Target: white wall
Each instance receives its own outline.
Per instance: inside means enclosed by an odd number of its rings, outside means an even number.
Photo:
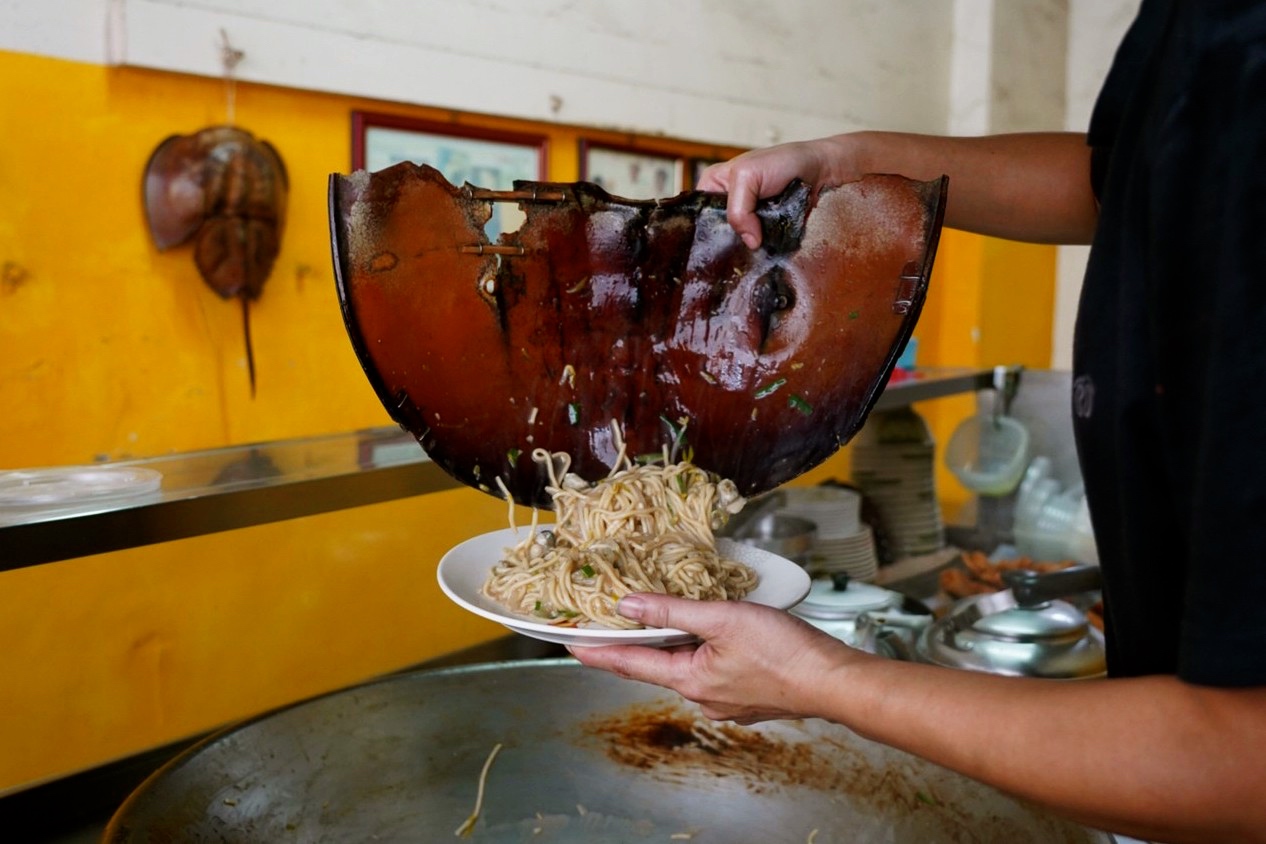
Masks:
[[[235,72],[243,80],[534,119],[552,120],[745,146],[816,136],[856,128],[882,128],[966,134],[1064,126],[1065,84],[1072,90],[1101,66],[1103,9],[1130,5],[1128,0],[589,0],[34,0],[0,0],[0,48],[214,76],[221,75],[221,32],[246,56]],[[1065,74],[1066,56],[1079,63]]]
[[[992,33],[994,60],[991,95],[993,105],[989,131],[997,133],[1028,131],[1057,131],[1063,127],[1066,95],[1065,79],[1062,70],[1066,61],[1069,29],[1068,0],[996,0]]]
[[[108,54],[107,39],[107,17],[116,10],[117,0],[0,0],[0,50],[44,55],[91,63],[105,63]]]
[[[952,135],[980,135],[989,133],[1062,129],[1064,121],[1065,97],[1064,64],[1067,51],[1067,0],[953,0],[953,20],[950,82],[948,93],[948,121],[944,131]]]
[[[951,3],[943,0],[611,0],[600,2],[573,0],[336,0],[121,0],[124,9],[114,62],[218,76],[220,29],[247,56],[238,69],[239,79],[407,102],[747,146],[820,135],[868,125],[929,132],[944,129],[947,107],[944,83],[949,62]]]

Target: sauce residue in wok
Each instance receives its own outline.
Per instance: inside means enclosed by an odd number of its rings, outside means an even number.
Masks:
[[[671,703],[633,706],[582,725],[583,734],[600,742],[607,756],[617,763],[674,779],[698,776],[742,777],[751,791],[762,793],[776,786],[799,786],[842,794],[857,794],[898,809],[935,808],[950,810],[926,790],[919,790],[904,773],[888,766],[878,770],[854,750],[827,737],[806,735],[805,741],[790,740],[763,729],[712,721]]]
[[[866,752],[866,742],[843,728],[816,721],[775,721],[749,728],[710,720],[676,700],[639,703],[580,724],[581,737],[598,745],[610,760],[648,776],[697,786],[701,778],[739,778],[752,793],[765,794],[788,788],[806,788],[831,795],[831,801],[846,804],[868,816],[894,819],[920,817],[946,841],[1036,841],[1080,844],[1099,839],[1088,830],[1048,814],[1021,801],[1010,811],[995,812],[989,805],[992,800],[1010,800],[988,788],[918,758],[890,750],[882,763]],[[840,811],[851,818],[849,811],[841,804]]]

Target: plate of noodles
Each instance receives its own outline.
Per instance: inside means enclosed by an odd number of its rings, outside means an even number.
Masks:
[[[516,611],[490,596],[486,590],[495,568],[511,550],[551,529],[553,525],[543,525],[535,531],[526,528],[501,530],[479,535],[456,546],[442,558],[438,568],[438,581],[445,594],[458,605],[480,616],[500,623],[517,633],[544,641],[573,646],[594,646],[614,644],[635,644],[665,647],[695,641],[694,635],[678,629],[614,628],[577,611],[543,609],[533,597],[532,608]],[[797,563],[757,548],[723,538],[716,540],[717,556],[729,563],[746,569],[754,580],[751,587],[740,599],[786,610],[800,602],[808,593],[811,583],[807,572]],[[581,583],[601,579],[601,563],[581,563],[572,570],[570,579]],[[613,609],[615,600],[607,600],[608,609]],[[623,592],[640,590],[625,588]]]

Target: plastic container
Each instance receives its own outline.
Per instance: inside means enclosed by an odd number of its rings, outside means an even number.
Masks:
[[[1030,436],[1028,430],[1022,423],[1008,416],[996,415],[979,415],[966,420],[955,430],[947,444],[944,455],[945,464],[965,487],[979,495],[1004,496],[1015,490],[1025,472],[1029,458]]]
[[[1027,469],[1015,503],[1013,532],[1018,553],[1038,560],[1055,561],[1070,559],[1093,565],[1099,562],[1083,484],[1075,483],[1065,490],[1050,474],[1053,465],[1048,457],[1035,457]]]

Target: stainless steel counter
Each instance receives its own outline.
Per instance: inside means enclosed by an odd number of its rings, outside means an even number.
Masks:
[[[115,497],[104,503],[87,501],[79,505],[21,509],[0,507],[0,571],[290,519],[456,488],[459,484],[428,459],[414,438],[393,426],[326,436],[255,444],[103,464],[97,467],[130,468],[161,473],[161,489],[132,497]],[[963,368],[924,368],[886,387],[874,410],[890,409],[936,398],[991,388],[993,371]]]
[[[142,469],[161,473],[162,487],[156,492],[69,507],[0,512],[0,571],[383,502],[457,487],[457,483],[429,460],[413,437],[395,428],[379,428],[330,436],[265,443],[98,465],[102,467]]]

